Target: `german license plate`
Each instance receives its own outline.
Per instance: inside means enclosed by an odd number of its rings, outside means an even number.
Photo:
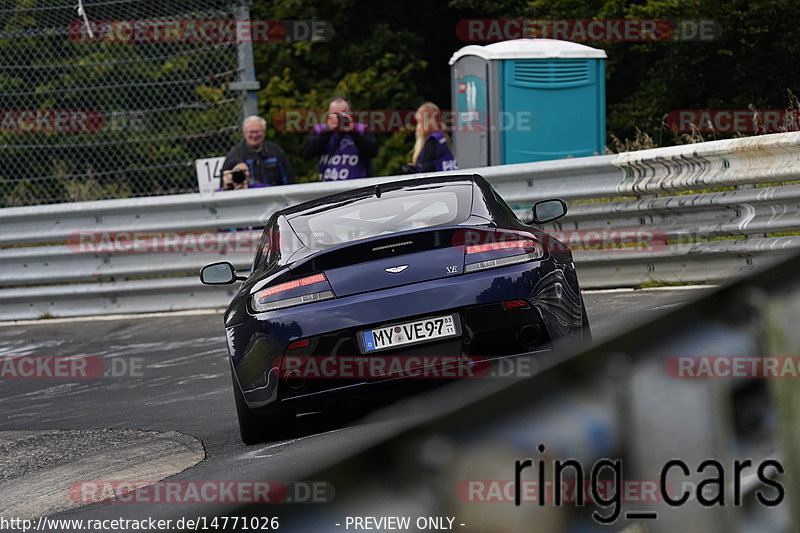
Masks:
[[[460,335],[458,320],[458,315],[454,314],[423,319],[404,323],[381,327],[374,329],[360,332],[364,352],[370,352],[438,339],[453,337]]]

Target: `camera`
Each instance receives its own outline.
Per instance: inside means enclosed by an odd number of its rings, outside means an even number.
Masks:
[[[246,181],[247,177],[246,171],[244,170],[236,170],[232,171],[232,179],[234,183],[239,184],[240,184]]]
[[[244,183],[247,179],[247,171],[243,170],[231,170],[231,177],[232,183],[227,183],[225,186],[225,190],[235,190],[235,184],[240,184]]]
[[[342,128],[347,127],[351,124],[351,120],[352,121],[350,116],[344,113],[338,113],[339,123],[339,127]]]

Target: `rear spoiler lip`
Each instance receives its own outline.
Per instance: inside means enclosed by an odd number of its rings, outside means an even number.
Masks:
[[[468,229],[473,229],[485,231],[497,231],[496,225],[491,221],[482,217],[470,217],[468,220],[461,224],[437,226],[432,226],[391,234],[391,236],[384,235],[340,244],[323,249],[313,249],[306,247],[301,248],[292,255],[286,265],[291,271],[293,276],[298,275],[297,272],[302,266],[320,255],[353,247],[362,246],[370,242],[384,241],[388,238],[396,238],[398,242],[402,242],[403,238],[432,231]],[[478,218],[486,224],[475,224],[475,218]],[[307,251],[307,255],[297,257],[303,251]],[[303,276],[309,274],[304,271]]]

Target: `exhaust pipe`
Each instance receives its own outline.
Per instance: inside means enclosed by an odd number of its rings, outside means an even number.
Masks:
[[[285,375],[284,381],[286,385],[290,392],[295,394],[303,392],[306,387],[307,383],[306,379],[299,370],[291,370]]]
[[[541,336],[541,331],[540,326],[536,325],[526,324],[519,329],[517,337],[520,344],[529,349],[534,348],[540,340]]]

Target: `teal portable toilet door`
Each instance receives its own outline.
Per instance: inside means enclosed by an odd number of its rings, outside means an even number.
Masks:
[[[452,91],[451,98],[455,115],[452,122],[454,128],[452,133],[455,155],[460,169],[489,166],[488,96],[487,83],[489,63],[480,57],[468,55],[461,58],[451,67],[452,75],[451,83]]]
[[[605,80],[604,73],[605,51],[576,43],[549,39],[518,39],[481,46],[469,45],[455,52],[451,58],[452,104],[458,115],[454,135],[457,158],[462,169],[476,166],[530,162],[602,154],[605,143]],[[471,116],[482,118],[484,108],[487,114],[474,125],[487,128],[486,134],[465,130]]]
[[[588,58],[515,59],[502,61],[501,128],[503,164],[596,155],[601,153],[604,143],[605,127],[602,61]]]

